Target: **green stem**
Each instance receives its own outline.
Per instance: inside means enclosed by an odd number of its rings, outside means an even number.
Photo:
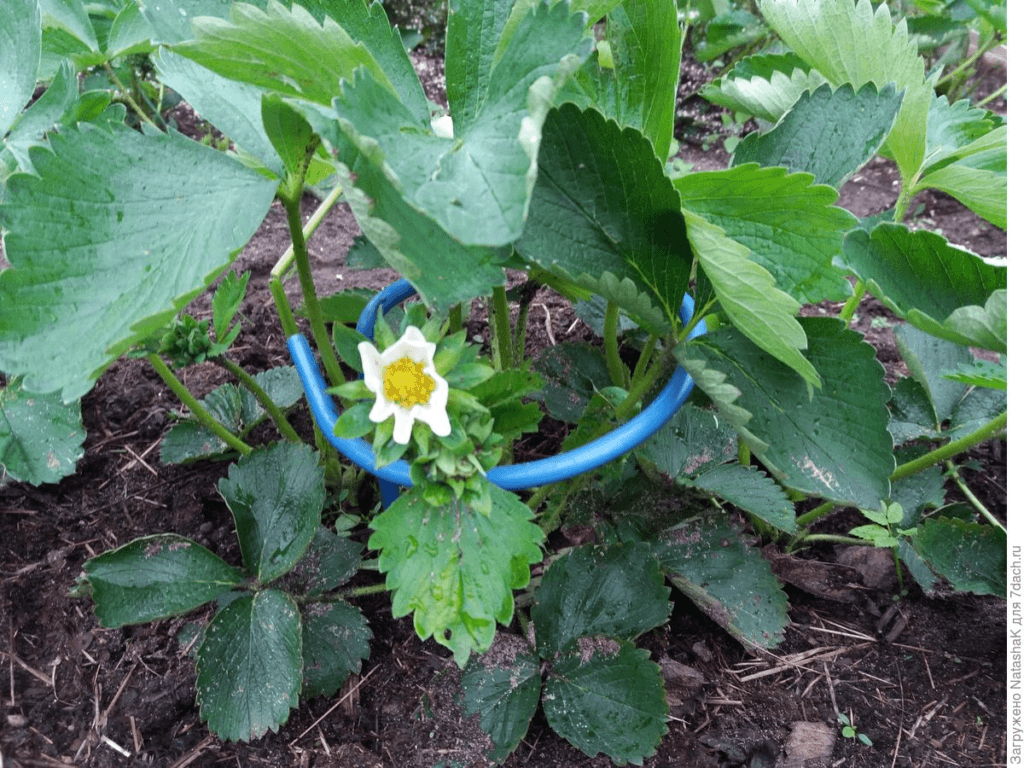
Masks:
[[[287,420],[282,412],[263,387],[245,370],[225,356],[221,355],[213,360],[232,374],[253,394],[274,422],[282,436],[290,441],[299,443],[304,442]]]
[[[283,284],[279,276],[273,275],[269,282],[269,287],[272,294],[282,327],[287,337],[289,337],[299,333],[299,329],[290,305],[287,298]]]
[[[510,317],[507,294],[503,285],[492,288],[492,306],[494,321],[494,330],[496,338],[498,353],[498,370],[507,370],[512,368],[512,342]]]
[[[1007,92],[1007,85],[1005,82],[1001,87],[983,99],[977,102],[974,106],[979,108]]]
[[[331,209],[340,198],[343,189],[339,186],[332,190],[330,194],[326,196],[312,214],[302,230],[303,239],[306,243],[319,227]],[[295,255],[294,245],[289,245],[277,262],[271,272],[271,277],[283,280],[294,263]]]
[[[1007,422],[1007,411],[1001,414],[977,430],[962,438],[950,442],[918,458],[897,467],[890,477],[890,481],[893,482],[924,470],[933,465],[951,458],[995,436],[1006,428]]]
[[[823,543],[847,544],[857,546],[867,546],[871,544],[866,540],[852,537],[830,534],[809,534],[801,540],[800,544]]]
[[[155,352],[147,357],[150,363],[164,382],[190,411],[197,421],[216,435],[230,447],[243,455],[247,455],[252,452],[253,448],[237,437],[213,417],[209,412],[188,390],[177,378],[173,372]]]
[[[989,36],[984,41],[980,40],[978,45],[974,52],[967,57],[955,68],[938,80],[935,87],[938,88],[948,82],[955,80],[962,72],[971,67],[986,53],[993,48],[995,43],[997,42],[994,36]]]
[[[558,527],[563,512],[569,501],[584,483],[586,476],[586,472],[573,478],[565,492],[565,494],[557,507],[546,516],[540,525],[546,537]]]
[[[606,307],[603,328],[605,356],[610,376],[613,384],[624,389],[628,387],[627,379],[624,366],[618,349],[618,324],[619,308],[616,303],[609,301]]]
[[[313,336],[329,380],[333,385],[338,386],[344,383],[345,379],[334,351],[330,336],[327,330],[317,295],[302,225],[300,205],[301,194],[290,198],[280,197],[285,210],[295,255],[295,263]]]
[[[665,370],[666,370],[673,359],[672,352],[674,347],[666,346],[657,359],[642,375],[634,380],[627,396],[616,409],[614,414],[616,421],[623,421],[632,411],[635,405],[643,398]]]
[[[990,524],[1006,533],[1006,529],[994,516],[980,500],[972,492],[960,474],[955,464],[948,459],[945,463],[951,477],[960,490],[971,504]]]
[[[912,180],[908,181],[905,180],[901,182],[901,190],[894,205],[893,216],[893,222],[897,224],[902,223],[907,214],[907,209],[910,203],[919,190],[916,187],[920,174],[916,174]]]
[[[633,377],[641,375],[646,371],[653,353],[657,345],[658,337],[650,333],[642,348],[636,365],[634,368]]]
[[[525,342],[527,330],[529,313],[532,302],[541,287],[539,282],[529,281],[523,286],[514,333],[513,346],[514,364],[517,368],[521,366],[525,358]]]
[[[109,62],[104,62],[104,67],[109,77],[121,93],[123,99],[139,117],[144,122],[159,130],[159,128],[147,113],[140,107],[131,94],[131,92],[122,84]]]
[[[805,528],[814,522],[830,513],[835,507],[835,502],[825,502],[820,505],[796,518],[796,523],[799,528]]]
[[[349,589],[343,590],[342,594],[346,599],[384,593],[387,589],[386,583],[380,583],[359,587],[353,587]]]
[[[864,282],[858,279],[855,285],[853,294],[846,302],[838,317],[849,327],[853,317],[858,307],[866,292],[866,286]]]
[[[737,452],[738,452],[738,461],[741,466],[750,466],[751,460],[751,453],[750,448],[746,440],[741,437],[739,440]]]
[[[529,508],[535,513],[539,507],[549,495],[555,486],[554,482],[540,487],[532,494],[526,503]]]

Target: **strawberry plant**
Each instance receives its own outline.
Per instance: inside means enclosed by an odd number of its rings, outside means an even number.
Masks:
[[[446,24],[446,107],[427,100],[399,33],[378,3],[185,0],[44,3],[17,0],[0,8],[0,26],[12,43],[0,49],[3,186],[0,218],[9,268],[0,273],[0,455],[8,477],[51,483],[73,471],[83,439],[78,401],[103,371],[125,354],[146,358],[187,409],[160,448],[164,462],[237,457],[217,488],[236,521],[242,568],[178,535],[147,536],[88,561],[80,585],[107,627],[149,621],[218,602],[196,654],[201,715],[225,739],[252,739],[283,723],[300,695],[333,694],[366,655],[366,624],[350,600],[368,592],[390,592],[395,616],[412,615],[416,633],[448,648],[465,672],[466,700],[504,758],[517,744],[540,700],[551,727],[588,753],[636,763],[654,752],[668,716],[659,671],[635,642],[668,617],[668,581],[753,653],[779,645],[788,621],[785,593],[749,532],[794,549],[824,537],[809,526],[837,507],[882,510],[900,537],[885,541],[926,590],[942,575],[959,589],[999,593],[1006,532],[985,506],[949,508],[934,474],[971,446],[1006,433],[1005,361],[976,363],[968,347],[1006,353],[1006,268],[902,223],[915,193],[943,189],[994,224],[1006,227],[1006,121],[984,110],[938,96],[903,22],[866,0],[762,1],[758,9],[787,50],[745,58],[705,91],[708,98],[760,118],[762,129],[739,142],[731,168],[691,172],[670,162],[682,34],[673,0],[452,2]],[[233,361],[234,323],[248,284],[229,268],[276,199],[284,209],[292,244],[270,271],[269,289],[296,365],[251,374]],[[344,199],[364,234],[349,258],[391,266],[405,278],[401,293],[316,295],[307,244],[328,211]],[[138,102],[110,90],[80,91],[77,71],[148,54],[157,86],[176,93],[232,142],[227,152],[153,126]],[[534,362],[525,358],[523,336],[531,291],[543,284],[562,292],[603,340],[602,348],[558,344]],[[892,213],[861,221],[835,205],[839,186],[877,153],[894,159],[903,183]],[[847,324],[868,290],[906,322],[899,336],[910,375],[890,391],[872,347]],[[509,466],[515,440],[538,428],[543,410],[570,426],[554,475]],[[326,498],[346,498],[364,473],[382,478],[380,507],[339,510],[334,533],[321,525]],[[175,370],[202,361],[216,362],[237,380],[197,400]],[[470,342],[462,321],[466,302],[483,297],[490,304],[491,350]],[[545,550],[548,533],[581,521],[593,527],[597,544],[566,552]],[[289,421],[302,384],[315,419],[313,450]],[[825,300],[847,302],[839,318],[800,318],[800,307]],[[365,588],[344,586],[360,564],[386,578]],[[187,314],[190,301],[211,288],[210,321]],[[298,205],[311,186],[326,192],[306,223]],[[281,439],[256,446],[253,428],[272,420]],[[509,268],[527,272],[527,288],[506,289]],[[636,432],[653,409],[664,429]],[[515,654],[487,657],[494,643],[511,643]],[[498,631],[517,619],[526,641]],[[295,280],[303,302],[293,306],[284,287]],[[49,87],[26,109],[39,80]],[[600,461],[578,463],[599,444]],[[125,125],[131,108],[143,128]]]

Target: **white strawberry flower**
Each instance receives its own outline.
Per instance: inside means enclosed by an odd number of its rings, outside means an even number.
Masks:
[[[411,326],[406,329],[401,338],[382,352],[378,352],[371,342],[361,342],[358,346],[366,385],[375,395],[376,399],[369,415],[371,421],[381,423],[391,416],[395,417],[393,439],[400,444],[408,444],[414,421],[425,422],[436,435],[443,437],[451,434],[451,425],[446,409],[449,390],[448,383],[436,371],[433,360],[436,345],[427,341],[418,328]]]

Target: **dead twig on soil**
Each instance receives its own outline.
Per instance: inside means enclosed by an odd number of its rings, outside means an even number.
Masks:
[[[297,737],[290,742],[288,746],[292,747],[336,709],[358,690],[381,665],[378,664],[361,678],[359,682],[354,686],[311,725]]]
[[[133,457],[132,461],[122,468],[121,472],[126,472],[131,469],[138,463],[155,477],[159,477],[159,473],[148,463],[145,461],[145,457],[161,443],[162,437],[147,448],[142,454],[138,454],[127,444],[123,446],[125,451]]]
[[[834,658],[849,651],[865,647],[866,643],[853,646],[846,646],[837,648],[833,646],[822,646],[784,656],[775,656],[771,654],[777,662],[777,666],[739,677],[740,670],[734,669],[729,671],[738,676],[739,682],[746,682],[792,670],[815,671],[807,662],[823,661]],[[736,666],[759,666],[767,663],[761,659],[753,662],[749,662]]]
[[[170,766],[170,768],[184,768],[189,765],[201,756],[202,752],[212,745],[214,741],[214,736],[208,736],[201,742],[195,746],[192,750]]]

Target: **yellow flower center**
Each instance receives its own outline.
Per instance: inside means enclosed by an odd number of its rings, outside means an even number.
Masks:
[[[423,371],[425,363],[418,363],[407,357],[403,357],[384,367],[383,374],[383,389],[384,395],[387,399],[408,409],[418,404],[422,405],[427,404],[436,385],[433,379]]]

